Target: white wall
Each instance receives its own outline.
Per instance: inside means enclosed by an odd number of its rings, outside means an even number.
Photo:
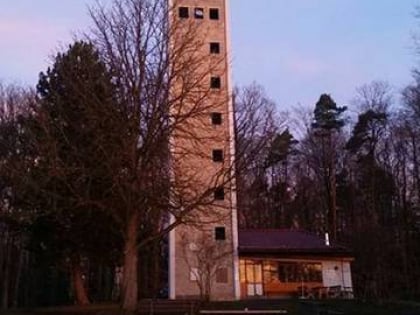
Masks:
[[[331,286],[337,286],[339,285],[343,287],[352,287],[352,283],[351,272],[350,262],[334,261],[324,261],[322,263],[323,285],[328,287]]]

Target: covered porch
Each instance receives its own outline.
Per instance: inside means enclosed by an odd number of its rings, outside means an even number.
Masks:
[[[326,245],[323,239],[313,234],[304,231],[292,230],[251,230],[239,232],[240,279],[241,299],[262,298],[296,297],[306,298],[349,298],[353,297],[352,288],[351,269],[350,265],[353,258],[348,250],[336,244]]]

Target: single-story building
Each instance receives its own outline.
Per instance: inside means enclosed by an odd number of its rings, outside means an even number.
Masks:
[[[327,234],[325,239],[315,234],[301,230],[276,230],[239,230],[239,245],[238,250],[241,299],[264,297],[281,297],[301,295],[305,297],[326,297],[333,292],[334,288],[347,293],[347,297],[352,297],[352,281],[350,264],[354,259],[350,251],[345,247],[334,242],[329,242]]]

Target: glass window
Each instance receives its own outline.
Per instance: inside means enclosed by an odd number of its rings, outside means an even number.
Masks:
[[[254,271],[255,283],[262,283],[262,268],[261,264],[258,263],[254,265]]]
[[[220,89],[221,87],[221,78],[219,77],[211,77],[211,88],[214,89]]]
[[[209,16],[211,20],[219,20],[219,9],[217,8],[210,8],[209,12]]]
[[[191,268],[190,271],[190,280],[193,281],[198,281],[199,279],[199,273],[198,268]]]
[[[245,262],[244,260],[240,260],[240,282],[242,283],[246,283],[246,277]]]
[[[216,42],[211,42],[210,45],[210,53],[213,54],[220,54],[220,43]]]
[[[217,200],[224,200],[225,198],[225,192],[223,187],[218,187],[214,192],[214,199]]]
[[[278,269],[278,262],[274,261],[275,262],[265,262],[264,265],[264,282],[267,283],[277,282],[279,281],[278,274],[279,274]]]
[[[214,162],[223,162],[224,158],[223,157],[223,150],[217,149],[215,150],[213,150],[212,154],[212,158]]]
[[[321,264],[313,263],[303,263],[293,262],[289,263],[283,262],[279,262],[279,269],[278,274],[281,282],[322,282],[322,268]]]
[[[179,17],[182,18],[189,18],[189,8],[187,7],[179,7]]]
[[[226,238],[226,234],[225,227],[216,227],[215,230],[215,239],[218,240],[225,240]]]
[[[298,282],[296,278],[296,270],[297,264],[295,263],[281,263],[279,266],[279,278],[281,282]]]
[[[226,268],[220,268],[216,270],[216,282],[219,283],[228,283],[228,269]]]
[[[213,125],[221,125],[222,123],[222,114],[217,112],[213,112],[215,113],[211,113],[211,120]]]
[[[251,261],[251,263],[247,262],[246,265],[246,279],[248,283],[255,283],[254,270],[254,265]]]
[[[195,8],[194,11],[194,17],[197,19],[203,19],[204,17],[204,9],[202,8]]]

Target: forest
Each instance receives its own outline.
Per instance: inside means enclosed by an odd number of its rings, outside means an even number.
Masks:
[[[170,134],[189,117],[210,114],[205,99],[211,93],[196,72],[208,60],[181,57],[201,44],[192,24],[173,54],[166,53],[171,44],[167,34],[182,26],[166,23],[167,9],[164,0],[115,0],[112,9],[98,6],[90,10],[93,26],[85,38],[76,40],[56,55],[51,66],[41,71],[36,88],[2,83],[0,91],[0,309],[71,304],[86,304],[103,301],[120,301],[124,309],[133,310],[139,298],[165,297],[167,293],[167,232],[191,219],[191,213],[202,211],[216,187],[209,187],[204,194],[184,199],[189,184],[173,182],[170,158]],[[420,69],[414,63],[410,85],[398,90],[385,81],[374,81],[355,88],[354,97],[348,104],[336,104],[333,91],[322,91],[313,104],[286,107],[273,101],[258,83],[235,88],[232,95],[235,112],[235,149],[234,165],[226,165],[221,176],[228,183],[233,169],[236,183],[240,229],[304,229],[322,235],[328,231],[332,239],[349,247],[356,257],[352,266],[355,295],[363,300],[420,299],[420,135]],[[174,105],[187,101],[195,106],[178,112],[171,111]],[[174,83],[183,85],[178,93],[170,93]],[[167,221],[170,214],[177,219],[173,222]]]

